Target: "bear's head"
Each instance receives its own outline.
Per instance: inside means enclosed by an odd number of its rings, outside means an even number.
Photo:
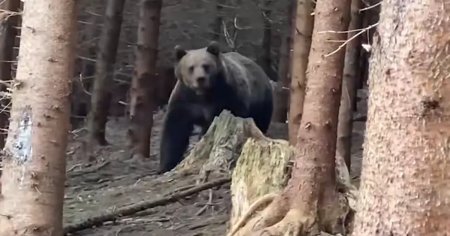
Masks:
[[[191,89],[198,95],[203,95],[209,91],[215,84],[221,68],[219,59],[220,53],[220,48],[218,42],[212,41],[207,47],[193,50],[185,50],[178,45],[175,48],[175,54],[177,63],[175,67],[175,74],[178,80]]]

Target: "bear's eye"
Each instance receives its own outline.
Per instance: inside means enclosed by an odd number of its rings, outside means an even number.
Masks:
[[[192,73],[194,69],[194,66],[190,66],[188,69],[190,73]]]
[[[205,65],[204,63],[203,68],[205,71],[206,72],[208,72],[210,68],[210,66],[206,64]]]

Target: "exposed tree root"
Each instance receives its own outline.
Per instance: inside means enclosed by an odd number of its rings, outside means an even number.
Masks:
[[[297,198],[290,199],[288,191],[278,195],[269,193],[257,199],[239,219],[226,236],[272,235],[277,236],[291,235],[289,236],[317,235],[324,231],[332,233],[345,233],[345,229],[344,222],[349,213],[350,208],[347,199],[343,194],[336,192],[324,194],[323,200],[309,205],[299,204]],[[256,210],[260,210],[258,214]]]
[[[271,226],[262,229],[252,233],[254,235],[290,235],[294,236],[301,235],[314,231],[315,221],[315,217],[313,216],[303,214],[300,210],[294,209],[290,209],[285,215],[282,220]],[[249,235],[248,233],[243,235]]]
[[[301,233],[305,229],[309,229],[314,225],[315,219],[314,217],[310,217],[304,216],[300,210],[294,209],[289,209],[286,199],[279,195],[275,196],[271,194],[262,197],[255,202],[261,205],[263,200],[272,200],[270,204],[257,215],[255,215],[255,207],[250,207],[249,211],[245,213],[233,229],[227,236],[271,235],[302,235]],[[253,218],[249,218],[253,215]]]
[[[315,205],[304,208],[290,208],[286,198],[281,195],[275,196],[273,194],[269,194],[257,200],[253,206],[243,216],[230,232],[227,236],[241,236],[260,235],[283,236],[287,235],[292,236],[315,235],[320,234],[320,231],[326,229],[330,230],[334,233],[336,233],[336,225],[340,224],[342,217],[345,217],[340,209],[339,204],[335,204],[337,208],[331,209],[322,209],[327,211],[326,217],[320,217]],[[272,202],[262,210],[260,214],[253,214],[256,212],[256,208],[259,208],[270,200]]]
[[[263,196],[256,201],[250,206],[248,210],[241,218],[238,222],[230,232],[229,235],[231,236],[244,225],[245,225],[250,218],[258,209],[264,205],[265,206],[273,202],[274,198],[278,196],[277,194],[272,194],[270,193],[264,196]]]

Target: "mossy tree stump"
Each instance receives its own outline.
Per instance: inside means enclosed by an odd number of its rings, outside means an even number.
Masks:
[[[268,194],[277,193],[281,192],[286,185],[290,177],[291,165],[291,161],[294,155],[294,150],[286,140],[256,140],[250,137],[245,144],[232,175],[231,191],[232,193],[232,209],[230,222],[233,226],[244,213],[249,211],[251,203],[254,206],[255,200]]]

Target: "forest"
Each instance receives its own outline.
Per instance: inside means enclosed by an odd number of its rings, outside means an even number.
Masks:
[[[85,236],[172,236],[224,235],[229,236],[365,236],[450,235],[450,0],[200,0],[192,1],[170,0],[0,0],[0,236]]]

